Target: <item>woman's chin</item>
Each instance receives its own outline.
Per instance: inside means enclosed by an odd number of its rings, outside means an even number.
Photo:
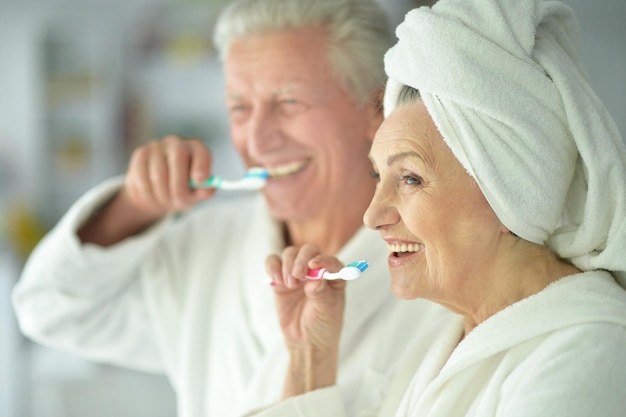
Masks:
[[[411,300],[419,297],[417,289],[417,284],[416,280],[418,279],[414,270],[412,274],[406,273],[401,274],[399,273],[394,274],[392,271],[391,278],[391,291],[393,295],[397,298],[407,300]]]

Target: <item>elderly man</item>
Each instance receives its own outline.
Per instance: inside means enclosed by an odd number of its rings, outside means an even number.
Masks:
[[[133,154],[125,177],[101,184],[78,201],[34,251],[15,290],[14,302],[22,331],[36,341],[98,361],[167,374],[177,394],[179,417],[238,416],[280,400],[288,361],[264,267],[265,256],[295,244],[312,243],[345,262],[366,258],[372,266],[366,276],[348,285],[338,378],[342,399],[350,415],[360,415],[397,404],[382,404],[389,375],[396,372],[416,339],[429,338],[442,309],[423,302],[401,303],[389,295],[385,248],[374,233],[362,228],[362,216],[374,193],[375,182],[370,176],[369,147],[382,118],[379,96],[384,78],[381,58],[393,39],[384,14],[372,0],[242,0],[232,3],[221,15],[214,35],[224,63],[229,119],[233,143],[247,166],[264,167],[271,175],[262,192],[209,201],[217,190],[189,188],[189,181],[201,182],[212,174],[212,153],[198,140],[184,140],[174,135],[139,148]],[[421,331],[400,333],[394,330],[410,326]],[[303,352],[302,361],[316,352]]]

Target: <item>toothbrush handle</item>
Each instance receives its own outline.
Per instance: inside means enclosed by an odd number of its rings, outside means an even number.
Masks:
[[[317,268],[308,271],[306,277],[305,275],[304,280],[320,280],[327,279],[325,280],[346,279],[354,279],[344,276],[345,274],[346,268],[344,268],[338,272],[334,273],[329,272],[326,268]],[[356,275],[358,276],[358,272]]]
[[[203,182],[199,183],[191,180],[190,183],[191,188],[217,188],[223,181],[221,177],[216,176],[212,176]]]
[[[306,277],[305,275],[305,279],[310,280],[320,280],[324,278],[324,274],[328,271],[324,268],[316,268],[308,271]]]

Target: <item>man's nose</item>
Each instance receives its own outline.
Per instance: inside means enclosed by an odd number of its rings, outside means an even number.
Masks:
[[[284,145],[285,139],[284,135],[281,129],[281,125],[279,117],[271,106],[259,106],[254,108],[250,117],[248,126],[247,137],[249,154],[253,156],[259,156],[278,149]]]

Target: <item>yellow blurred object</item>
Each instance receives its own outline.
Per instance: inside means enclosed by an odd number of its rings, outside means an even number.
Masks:
[[[8,242],[14,249],[17,255],[22,259],[26,258],[45,234],[46,230],[29,207],[25,204],[17,204],[6,209],[6,225]]]
[[[210,41],[196,33],[190,32],[183,32],[169,40],[166,46],[166,52],[169,59],[174,63],[180,66],[190,66],[195,64],[205,58],[211,51],[211,45]]]

